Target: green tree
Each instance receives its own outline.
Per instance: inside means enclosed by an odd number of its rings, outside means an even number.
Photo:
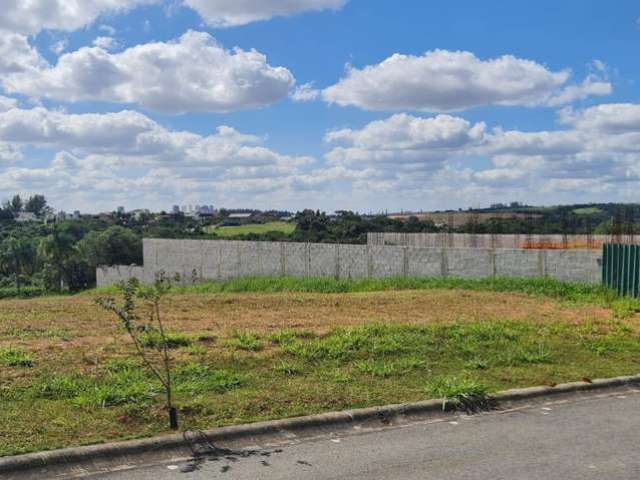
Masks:
[[[32,276],[36,269],[36,264],[37,254],[34,242],[26,238],[12,236],[5,239],[0,246],[0,269],[7,274],[12,275],[15,280],[16,288],[19,292],[23,278]]]
[[[15,195],[10,201],[6,201],[3,205],[3,210],[10,212],[12,217],[15,218],[22,211],[23,207],[23,202],[20,195]]]
[[[48,209],[47,202],[44,196],[36,194],[30,197],[27,201],[24,206],[25,211],[34,213],[36,216],[40,216],[46,213]]]
[[[50,270],[51,276],[50,275],[51,283],[55,283],[55,286],[61,293],[64,289],[64,285],[69,273],[68,268],[70,263],[74,258],[77,252],[75,245],[74,238],[67,233],[61,231],[56,225],[51,234],[41,239],[38,249],[38,254],[46,262],[45,268]]]
[[[10,205],[12,212],[16,215],[23,210],[24,205],[20,195],[16,194],[12,199],[10,203]]]
[[[120,226],[112,226],[103,231],[93,231],[87,234],[78,244],[78,250],[88,265],[94,268],[100,265],[118,265],[142,264],[142,239],[132,231]]]

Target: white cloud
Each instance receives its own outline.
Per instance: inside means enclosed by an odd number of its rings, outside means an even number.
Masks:
[[[106,24],[103,24],[99,25],[98,30],[105,33],[109,36],[114,36],[116,33],[116,29],[110,25]]]
[[[570,75],[569,70],[553,71],[538,63],[508,55],[488,60],[481,60],[472,53],[460,51],[432,50],[421,56],[395,54],[380,63],[360,69],[349,67],[345,77],[336,84],[325,89],[322,94],[325,101],[343,106],[355,106],[363,109],[384,111],[403,110],[442,112],[462,110],[485,105],[528,106],[556,104],[564,103],[592,95],[605,95],[611,92],[611,84],[592,75],[580,86],[567,85]]]
[[[73,31],[91,24],[102,14],[120,13],[142,5],[156,2],[158,0],[2,0],[2,15],[0,15],[0,28],[8,31],[27,35],[36,34],[42,30],[46,29],[68,31]]]
[[[397,169],[404,165],[412,169],[424,167],[430,169],[434,166],[440,166],[453,155],[473,145],[478,145],[483,141],[485,127],[483,123],[472,124],[464,119],[443,114],[432,118],[421,118],[403,114],[396,114],[384,120],[371,122],[361,130],[343,129],[328,132],[325,138],[326,142],[340,142],[348,145],[345,147],[337,147],[327,154],[327,159],[334,164],[351,165],[361,163],[372,165],[386,164],[386,168]]]
[[[136,104],[152,110],[173,113],[193,111],[210,112],[224,112],[263,107],[286,97],[295,80],[290,71],[283,67],[271,67],[264,55],[255,50],[246,51],[238,48],[230,51],[223,48],[208,33],[189,31],[175,41],[151,43],[135,46],[118,53],[110,53],[100,47],[87,47],[62,55],[55,66],[48,65],[28,43],[26,39],[18,35],[0,37],[0,54],[7,53],[4,57],[0,56],[0,78],[7,92],[24,94],[36,98],[45,97],[66,102],[89,100]]]
[[[547,101],[547,105],[552,106],[565,105],[579,100],[583,100],[591,96],[604,96],[609,95],[613,92],[613,88],[611,84],[608,80],[600,78],[594,75],[589,75],[580,85],[569,85],[556,95],[552,97]]]
[[[38,189],[56,198],[69,198],[89,190],[98,198],[103,194],[105,201],[116,197],[129,198],[133,195],[144,195],[147,201],[157,189],[164,189],[168,199],[184,195],[201,195],[207,193],[228,191],[236,197],[290,191],[295,179],[314,161],[312,157],[284,155],[263,146],[264,138],[242,133],[228,126],[221,126],[211,135],[203,136],[189,132],[168,130],[144,115],[133,111],[99,114],[71,114],[37,107],[29,110],[16,108],[0,113],[0,159],[15,163],[4,168],[0,182],[0,196],[9,195],[11,191],[34,191]],[[20,149],[27,146],[45,152],[57,152],[49,165],[29,168],[20,162]]]
[[[288,16],[308,11],[317,11],[331,9],[336,10],[342,8],[349,0],[184,0],[184,4],[197,11],[202,18],[210,25],[216,27],[227,27],[243,25],[257,21],[267,20],[276,16]]]
[[[320,90],[314,88],[313,82],[309,82],[311,83],[306,83],[295,88],[291,95],[290,95],[293,100],[297,102],[308,102],[316,100],[320,95]]]
[[[99,36],[93,40],[92,44],[96,47],[100,48],[104,50],[113,50],[118,48],[119,46],[118,42],[112,37],[106,36]]]
[[[559,115],[561,123],[573,126],[581,130],[590,131],[597,131],[611,133],[619,133],[636,132],[640,131],[640,104],[624,103],[616,104],[603,104],[588,108],[584,110],[576,110],[569,108],[562,109]]]
[[[23,35],[3,32],[0,31],[0,83],[12,76],[18,76],[23,74],[36,73],[41,69],[47,68],[48,64],[30,44],[27,37]]]
[[[640,104],[608,104],[577,111],[566,109],[560,115],[562,122],[569,128],[552,131],[487,130],[483,123],[473,124],[462,118],[445,115],[422,117],[400,114],[372,122],[360,129],[345,129],[329,131],[324,140],[345,145],[332,148],[325,156],[331,168],[341,168],[332,182],[347,181],[353,190],[354,198],[383,199],[389,204],[405,201],[410,205],[428,199],[429,206],[451,207],[452,205],[486,203],[512,197],[534,202],[575,201],[576,195],[608,201],[614,196],[631,195],[640,180]],[[539,197],[540,192],[545,194],[544,200]]]
[[[67,39],[63,39],[55,42],[49,47],[50,51],[57,55],[59,55],[67,49],[68,45],[68,41]]]
[[[0,112],[5,112],[3,111],[9,110],[16,107],[18,103],[16,99],[0,95]]]

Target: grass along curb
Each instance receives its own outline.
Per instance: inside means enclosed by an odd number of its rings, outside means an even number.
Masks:
[[[286,431],[306,432],[311,434],[318,429],[324,428],[345,429],[360,423],[371,421],[389,420],[399,416],[410,415],[428,415],[443,411],[444,399],[434,399],[417,402],[350,410],[218,428],[204,433],[212,442],[223,442],[247,438],[254,441],[256,436],[281,435]],[[164,451],[177,451],[184,452],[189,450],[182,434],[175,434],[152,438],[64,449],[0,458],[0,474],[7,474],[79,463],[95,464],[96,462],[113,460],[122,457],[129,457]],[[640,375],[634,375],[561,384],[554,386],[540,386],[502,391],[488,397],[496,406],[548,396],[609,389],[640,384]]]

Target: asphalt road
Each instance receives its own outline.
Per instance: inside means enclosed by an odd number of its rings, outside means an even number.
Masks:
[[[227,452],[200,462],[160,466],[99,476],[99,480],[113,480],[288,479],[297,480],[362,479],[373,480],[478,479],[541,480],[640,479],[640,394],[627,393],[599,398],[593,397],[550,404],[542,404],[521,410],[454,417],[435,423],[423,423],[385,430],[303,442],[276,449],[247,452]]]

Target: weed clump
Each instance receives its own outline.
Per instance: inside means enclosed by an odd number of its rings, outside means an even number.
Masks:
[[[455,377],[439,377],[432,381],[429,386],[429,391],[437,397],[443,399],[443,410],[449,406],[455,409],[462,409],[468,412],[473,412],[490,407],[489,406],[488,388],[484,385],[472,379]]]
[[[165,344],[168,349],[176,349],[182,347],[187,347],[193,345],[193,339],[190,335],[179,333],[165,332],[164,339],[160,332],[156,329],[149,329],[142,333],[139,338],[140,343],[143,347],[148,348],[161,349]]]
[[[0,364],[10,367],[33,367],[34,363],[33,356],[24,350],[25,349],[14,347],[4,347],[0,349]]]
[[[228,345],[236,349],[248,351],[255,352],[259,351],[263,349],[263,344],[258,334],[252,332],[236,331],[231,335],[231,337],[228,341]]]

